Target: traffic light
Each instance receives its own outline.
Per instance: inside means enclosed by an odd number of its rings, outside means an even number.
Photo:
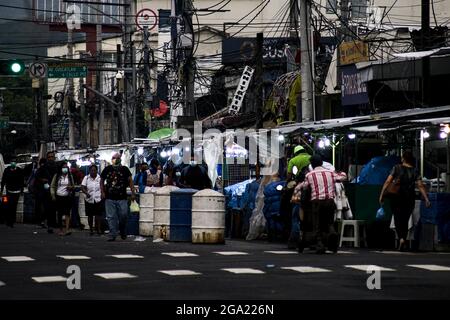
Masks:
[[[25,65],[23,61],[15,59],[9,59],[5,60],[0,60],[0,75],[7,76],[19,76],[24,74],[25,70]]]

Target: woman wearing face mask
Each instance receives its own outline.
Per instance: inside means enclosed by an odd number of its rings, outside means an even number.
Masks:
[[[58,224],[60,228],[59,235],[70,235],[70,214],[72,206],[72,200],[74,188],[74,181],[72,175],[70,174],[67,162],[63,162],[58,169],[57,173],[54,177],[51,184],[51,194],[53,201],[56,201],[56,207],[58,220]],[[65,222],[64,231],[63,229],[63,216],[64,218]]]

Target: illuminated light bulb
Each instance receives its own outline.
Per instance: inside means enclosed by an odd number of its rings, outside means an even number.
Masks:
[[[144,151],[145,150],[141,147],[139,147],[137,151],[138,155],[143,155]]]
[[[424,131],[423,136],[424,139],[426,139],[430,137],[430,133],[426,131]]]
[[[356,134],[352,133],[349,133],[351,134],[348,134],[348,138],[352,140],[356,138]]]

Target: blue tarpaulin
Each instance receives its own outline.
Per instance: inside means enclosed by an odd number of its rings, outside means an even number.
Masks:
[[[383,185],[392,169],[395,165],[400,163],[400,158],[397,156],[386,156],[372,158],[363,168],[360,174],[357,179],[357,183],[363,185]]]

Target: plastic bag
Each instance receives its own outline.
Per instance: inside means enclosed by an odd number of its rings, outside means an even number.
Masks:
[[[140,208],[138,204],[135,200],[133,200],[130,205],[130,212],[135,213],[139,212],[140,210]]]
[[[385,212],[383,208],[384,207],[380,207],[377,211],[376,218],[376,220],[382,220],[385,216]]]

